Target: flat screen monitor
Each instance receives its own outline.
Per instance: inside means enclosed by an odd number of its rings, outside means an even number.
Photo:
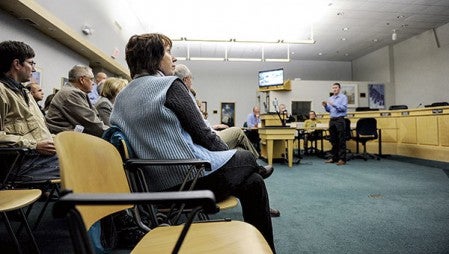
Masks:
[[[279,68],[281,69],[267,70],[263,71],[259,71],[258,78],[258,83],[259,87],[263,87],[274,86],[283,85],[284,81],[283,72],[283,68]]]

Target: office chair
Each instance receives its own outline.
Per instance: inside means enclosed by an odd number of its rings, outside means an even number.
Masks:
[[[408,109],[408,106],[406,105],[391,105],[389,108],[389,110],[401,110]]]
[[[435,102],[430,105],[432,107],[449,106],[449,103],[447,102]]]
[[[183,204],[192,211],[184,225],[160,227],[156,227],[146,234],[134,248],[131,253],[177,253],[181,251],[185,253],[272,253],[270,247],[258,230],[249,224],[237,221],[193,223],[193,219],[200,210],[212,213],[216,211],[215,199],[213,193],[209,191],[160,192],[146,193],[131,193],[128,181],[120,154],[112,144],[100,138],[82,133],[69,131],[60,133],[55,138],[55,144],[60,163],[62,186],[68,193],[57,201],[54,207],[54,215],[59,218],[67,215],[71,235],[76,253],[94,253],[91,242],[86,229],[105,216],[127,209],[131,208],[130,204],[161,204],[166,206],[174,203]]]
[[[377,124],[377,120],[374,118],[362,118],[357,121],[357,123],[355,132],[355,136],[351,138],[357,142],[357,152],[358,150],[358,143],[362,143],[363,147],[363,152],[362,157],[366,162],[368,156],[372,158],[375,158],[380,159],[380,158],[374,155],[367,153],[366,148],[366,144],[369,140],[373,140],[378,139]]]

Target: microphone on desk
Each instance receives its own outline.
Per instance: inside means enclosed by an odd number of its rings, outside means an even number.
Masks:
[[[419,103],[417,107],[415,108],[420,108],[418,107],[422,106],[422,103]]]
[[[268,113],[267,103],[265,102],[263,102],[264,108],[266,113],[267,111]]]

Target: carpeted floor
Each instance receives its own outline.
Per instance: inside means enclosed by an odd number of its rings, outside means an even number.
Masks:
[[[337,166],[333,164],[325,164],[322,159],[311,156],[303,159],[300,164],[289,168],[284,164],[275,164],[275,173],[266,181],[270,196],[271,206],[281,211],[281,217],[273,219],[275,242],[279,254],[301,253],[449,253],[449,173],[449,165],[444,163],[419,162],[405,158],[393,157],[380,160],[350,160],[346,166]],[[42,253],[73,253],[68,232],[63,221],[52,219],[48,210],[42,224],[35,233]],[[2,224],[0,230],[0,243],[3,253],[12,253],[11,243]],[[213,217],[230,217],[234,219],[241,219],[241,211],[239,207],[219,213]]]

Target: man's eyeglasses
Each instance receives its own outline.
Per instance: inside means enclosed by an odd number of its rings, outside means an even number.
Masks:
[[[32,61],[24,61],[28,63],[33,67],[37,66],[36,65],[36,62]]]
[[[82,76],[82,78],[86,78],[93,82],[94,82],[94,77],[84,76]]]

